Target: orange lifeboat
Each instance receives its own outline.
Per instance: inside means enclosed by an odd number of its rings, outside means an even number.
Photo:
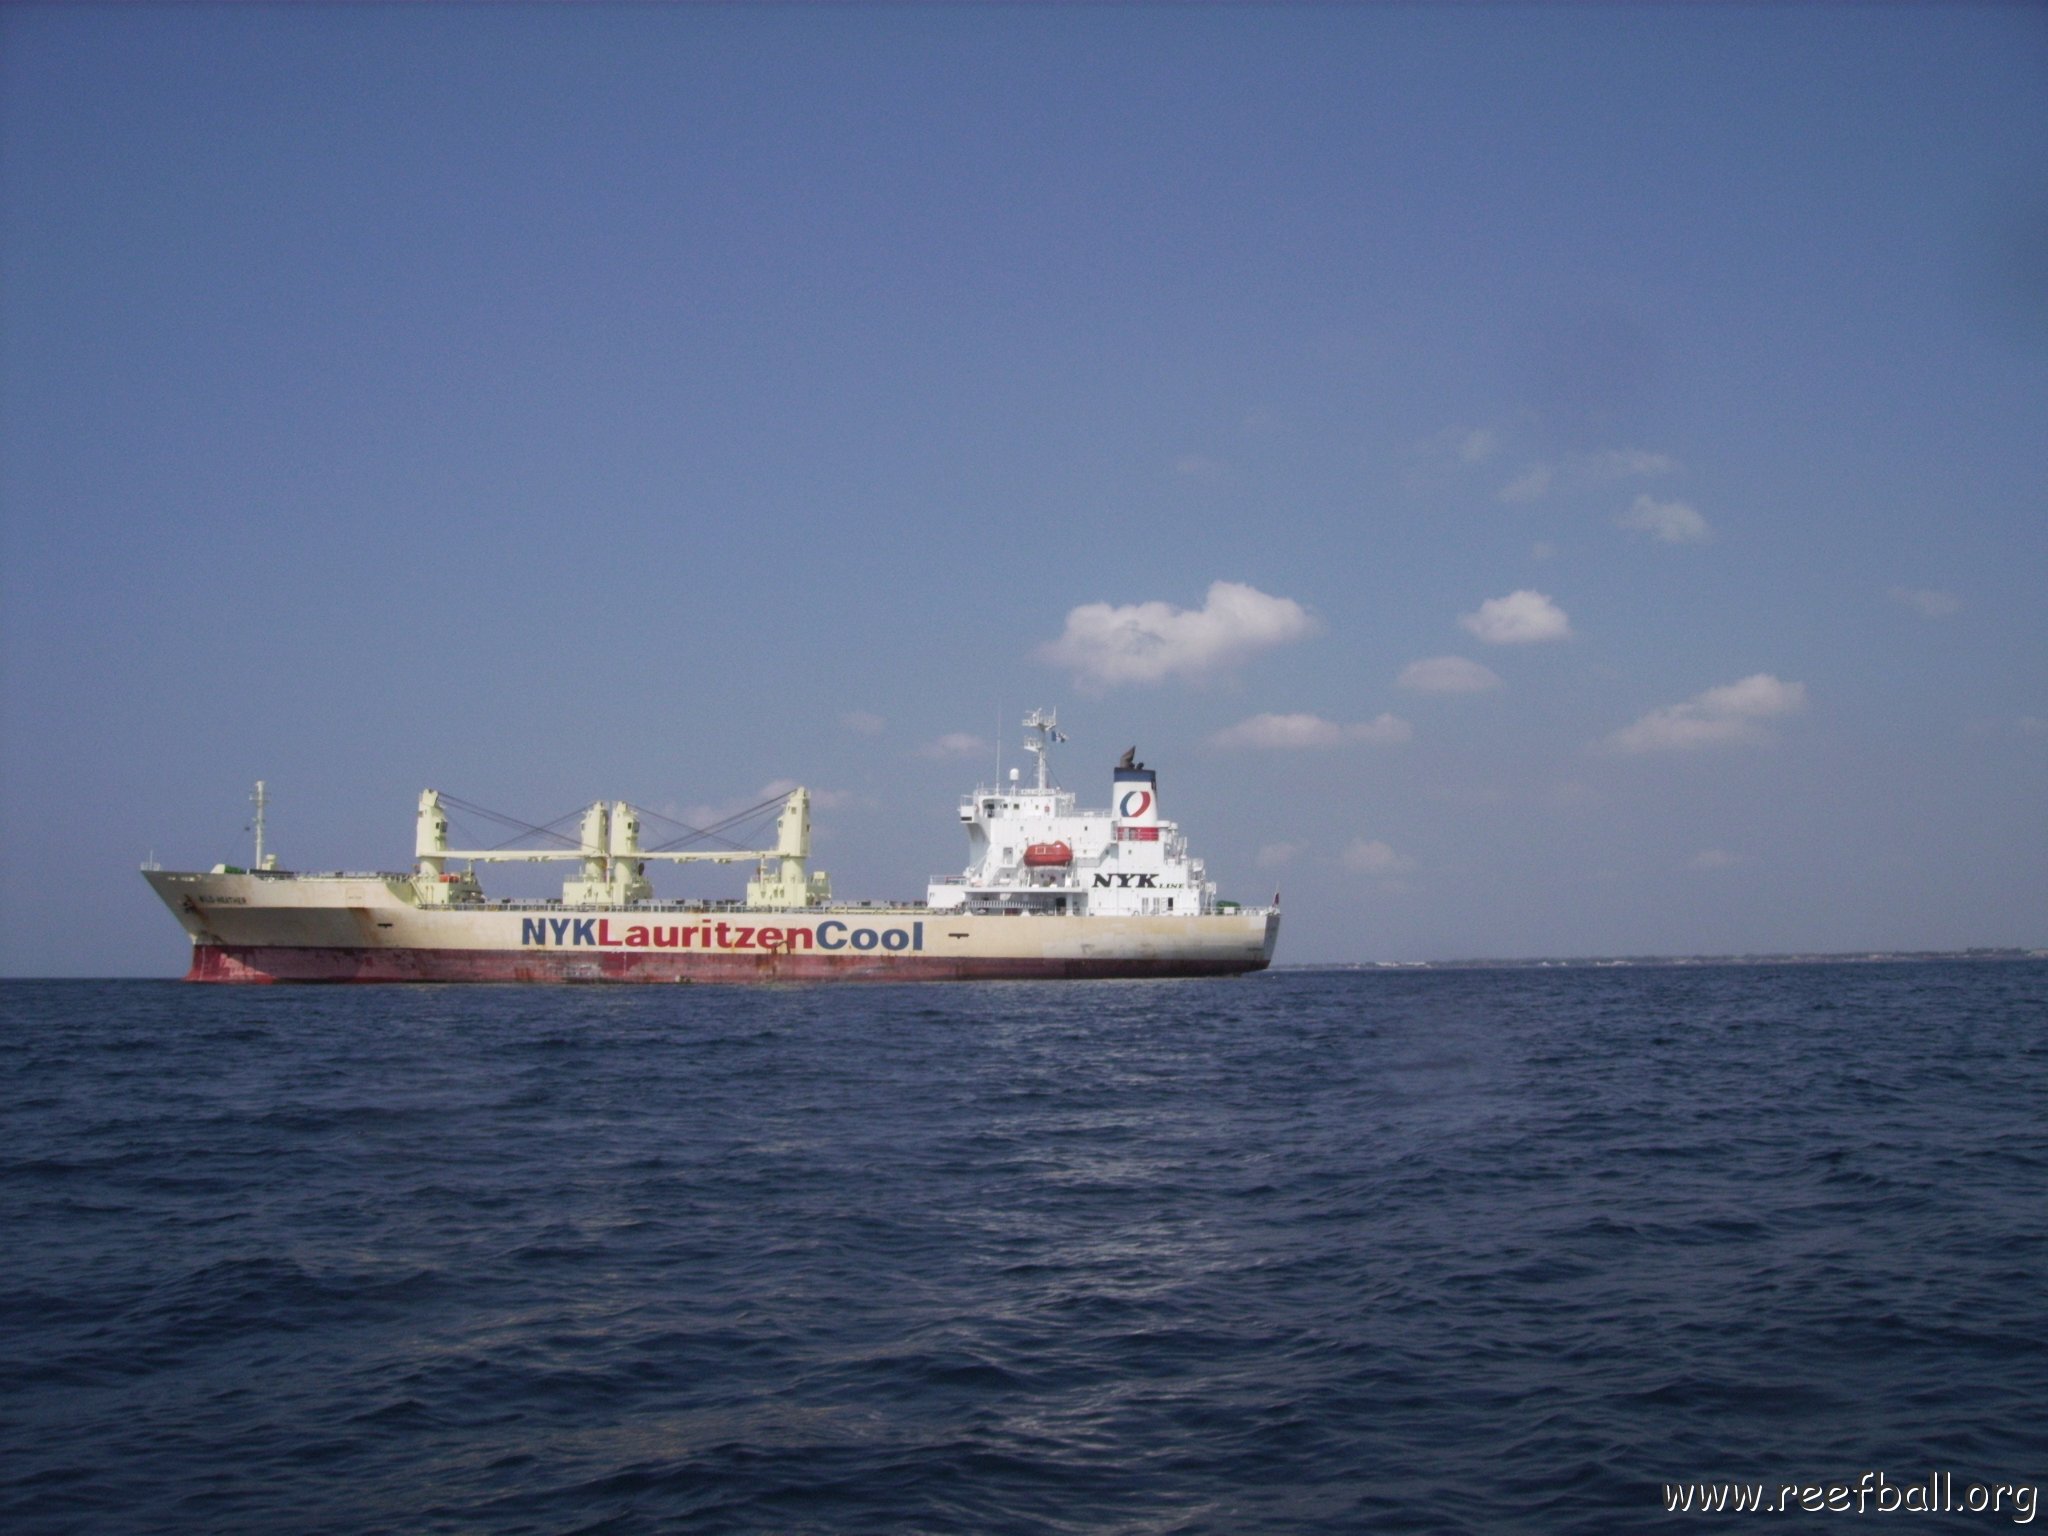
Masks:
[[[1071,846],[1062,840],[1050,843],[1029,844],[1025,850],[1023,860],[1026,867],[1053,867],[1070,865],[1073,857]]]

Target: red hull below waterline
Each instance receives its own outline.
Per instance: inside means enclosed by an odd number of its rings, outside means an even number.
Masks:
[[[1170,978],[1242,974],[1264,968],[1264,960],[1116,957],[1063,958],[985,957],[800,953],[654,953],[623,951],[587,952],[196,945],[185,981],[236,984],[307,983],[734,983],[891,982],[1011,979]]]

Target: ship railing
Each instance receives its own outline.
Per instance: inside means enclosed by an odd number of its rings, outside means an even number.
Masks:
[[[500,912],[593,913],[712,914],[762,910],[738,900],[650,901],[619,907],[606,904],[568,904],[557,898],[486,897],[452,902],[448,906]],[[1027,887],[1014,889],[990,904],[994,910],[1026,916],[1063,915],[1048,903],[1013,904],[1018,895],[1063,895],[1068,887]],[[866,900],[781,909],[792,912],[874,911],[930,911],[928,902],[919,900],[886,901]],[[1263,916],[1279,911],[1276,906],[1221,903],[1209,908],[1209,915],[1232,911],[1244,915]],[[1204,916],[1200,910],[1191,908],[1184,912],[1155,914],[1161,916]],[[974,915],[974,907],[949,907],[944,910]]]
[[[559,898],[490,897],[452,902],[447,905],[511,912],[527,911],[565,914],[579,912],[610,914],[623,912],[644,913],[710,914],[773,910],[793,913],[867,910],[876,912],[926,910],[927,903],[915,900],[889,901],[830,902],[817,905],[770,908],[756,907],[738,899],[643,901],[620,906],[608,903],[568,903]]]
[[[245,872],[262,878],[303,879],[338,879],[410,883],[415,877],[409,872],[336,870],[318,871],[257,870]]]

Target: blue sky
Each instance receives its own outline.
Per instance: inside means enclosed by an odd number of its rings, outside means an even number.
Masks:
[[[1227,895],[1285,898],[1282,961],[2048,944],[2048,183],[2048,13],[2037,7],[27,7],[0,11],[0,839],[0,969],[11,974],[176,974],[184,940],[134,870],[241,858],[252,780],[271,785],[271,842],[291,868],[405,867],[417,791],[429,784],[538,822],[602,795],[681,812],[745,805],[782,780],[817,791],[817,858],[843,896],[908,897],[965,858],[953,801],[1015,750],[1026,709],[1061,710],[1061,777],[1093,804],[1134,741]]]

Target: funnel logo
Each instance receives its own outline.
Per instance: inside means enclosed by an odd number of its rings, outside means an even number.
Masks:
[[[1153,804],[1153,794],[1149,791],[1140,789],[1127,792],[1119,801],[1118,816],[1127,819],[1141,818],[1149,812]]]

